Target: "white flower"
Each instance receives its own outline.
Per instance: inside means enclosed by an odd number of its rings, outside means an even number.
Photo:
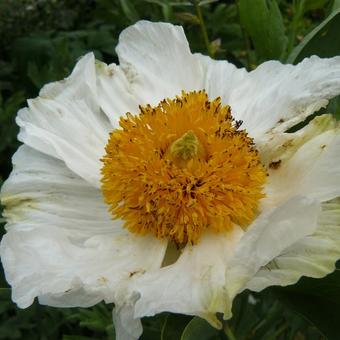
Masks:
[[[117,49],[120,65],[108,65],[95,61],[93,54],[86,55],[77,64],[69,79],[44,86],[38,98],[28,101],[28,107],[19,111],[16,122],[20,127],[19,140],[24,143],[13,157],[13,171],[2,187],[1,199],[6,208],[7,232],[1,243],[1,255],[6,277],[12,288],[12,299],[22,308],[28,307],[37,296],[41,304],[65,307],[74,306],[89,307],[102,300],[115,303],[113,317],[119,339],[137,339],[143,330],[139,318],[166,311],[200,316],[219,328],[216,312],[223,312],[225,318],[230,318],[232,299],[246,288],[258,291],[270,285],[286,285],[294,283],[302,276],[321,277],[334,270],[334,263],[340,256],[340,180],[339,125],[329,114],[317,117],[301,130],[291,134],[285,131],[326,105],[329,99],[340,93],[340,57],[323,59],[313,56],[294,66],[272,61],[264,63],[252,72],[237,68],[225,61],[217,61],[191,52],[181,27],[163,23],[138,22],[121,33]],[[243,170],[222,181],[219,194],[225,195],[225,202],[209,191],[218,188],[211,185],[203,194],[217,205],[205,206],[205,200],[193,210],[181,211],[178,221],[171,213],[160,215],[160,199],[166,212],[173,211],[164,203],[173,194],[172,189],[150,201],[155,191],[145,189],[145,196],[136,196],[139,181],[131,173],[132,159],[145,160],[145,168],[149,175],[154,171],[153,185],[163,167],[150,169],[149,149],[143,144],[150,137],[147,131],[133,137],[138,150],[123,144],[108,144],[110,131],[115,131],[109,140],[125,140],[117,129],[120,117],[126,113],[139,114],[139,105],[155,107],[165,98],[193,96],[192,105],[196,105],[196,96],[207,94],[210,102],[225,113],[229,104],[234,118],[243,121],[242,127],[254,141],[254,147],[246,134],[236,134],[237,124],[226,118],[229,127],[228,138],[238,138],[239,154],[230,146],[231,154],[227,157],[240,165],[247,156],[254,170]],[[190,125],[185,112],[176,112],[178,124],[173,135],[165,135],[160,124],[154,143],[163,143],[167,149],[162,157],[172,160],[180,171],[201,171],[211,157],[223,163],[225,159],[215,149],[211,151],[199,133],[209,126],[191,128],[181,137],[180,130]],[[161,216],[179,225],[175,230],[148,224],[153,213],[158,222]],[[138,209],[130,214],[125,205],[137,198]],[[134,227],[135,216],[140,216],[144,230]],[[168,239],[186,243],[178,251]],[[195,225],[200,231],[189,236],[189,224]],[[102,190],[113,215],[125,218],[113,220],[102,194]],[[125,123],[133,130],[131,117]],[[235,182],[241,196],[234,194]],[[158,106],[158,118],[164,108]],[[144,122],[143,128],[154,129]],[[145,184],[148,177],[139,178]],[[225,167],[215,179],[224,174]],[[245,182],[245,173],[251,180]],[[103,184],[101,188],[103,160]]]

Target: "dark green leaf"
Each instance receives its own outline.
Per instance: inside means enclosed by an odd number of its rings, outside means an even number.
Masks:
[[[162,329],[161,336],[161,340],[165,340],[180,339],[181,336],[185,328],[192,319],[192,317],[183,315],[172,314],[168,314],[166,318]]]
[[[327,18],[318,26],[307,35],[297,47],[293,50],[288,59],[288,63],[296,64],[302,60],[306,57],[313,55],[317,55],[321,57],[332,57],[340,54],[340,41],[339,37],[340,27],[340,9],[334,12]]]
[[[219,331],[210,325],[204,320],[198,317],[194,317],[185,328],[180,339],[183,340],[198,340],[196,339],[209,340],[214,339],[219,336]]]
[[[339,329],[340,302],[340,270],[337,270],[323,279],[302,278],[296,285],[285,287],[276,287],[268,289],[285,304],[301,315],[312,323],[330,340],[338,340],[340,332]]]
[[[6,300],[10,299],[11,293],[11,289],[9,288],[0,288],[0,301],[5,300]]]
[[[284,54],[287,44],[287,38],[285,34],[285,29],[281,13],[277,3],[275,0],[239,0],[239,7],[241,23],[252,40],[259,59],[265,60],[272,59],[280,59]]]
[[[93,338],[91,337],[82,336],[72,335],[63,335],[62,340],[93,340]]]

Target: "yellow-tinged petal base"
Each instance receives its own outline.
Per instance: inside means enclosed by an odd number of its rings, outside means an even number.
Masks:
[[[220,97],[210,102],[205,91],[182,93],[174,99],[163,100],[157,107],[142,106],[138,115],[127,114],[120,119],[120,128],[113,131],[110,136],[103,159],[102,178],[102,190],[106,201],[114,218],[122,218],[125,222],[125,227],[133,233],[142,234],[152,233],[159,238],[167,238],[179,244],[190,242],[196,244],[204,231],[225,232],[232,228],[233,223],[246,227],[256,216],[259,200],[264,196],[262,192],[267,173],[261,162],[253,141],[244,130],[239,130],[241,123],[233,120],[229,106],[222,106]]]

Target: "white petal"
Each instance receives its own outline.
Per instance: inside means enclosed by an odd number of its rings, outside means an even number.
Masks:
[[[133,83],[126,75],[121,67],[114,64],[107,65],[104,63],[96,61],[97,87],[98,98],[101,108],[106,114],[114,128],[118,127],[119,118],[127,112],[138,113],[140,102],[138,102],[138,94],[133,92]]]
[[[262,202],[263,207],[278,205],[292,197],[299,195],[305,196],[322,201],[326,201],[334,198],[340,195],[340,131],[339,124],[329,115],[324,115],[316,118],[303,129],[296,133],[286,134],[277,133],[272,135],[269,140],[264,140],[259,146],[265,165],[277,163],[279,168],[268,169],[269,175],[265,190],[267,196]]]
[[[23,145],[18,150],[13,158],[13,170],[8,180],[3,184],[1,192],[1,203],[6,206],[4,213],[10,229],[31,229],[37,226],[43,226],[47,224],[61,228],[70,237],[87,237],[103,233],[110,233],[114,230],[121,233],[122,222],[113,221],[103,200],[101,191],[92,186],[68,169],[62,161],[50,157]]]
[[[138,339],[141,335],[143,330],[140,318],[134,318],[134,311],[135,303],[138,298],[136,295],[129,298],[124,304],[120,306],[116,306],[113,310],[113,320],[115,328],[116,338],[118,340],[134,340]]]
[[[203,86],[203,71],[200,62],[191,54],[189,46],[182,27],[173,25],[166,23],[153,23],[145,21],[141,21],[129,27],[122,32],[116,50],[119,57],[120,66],[124,71],[131,84],[131,89],[138,100],[139,104],[149,104],[154,105],[164,98],[180,95],[182,90],[200,90]]]
[[[67,169],[64,163],[22,145],[14,158],[14,171],[4,185],[1,196],[2,202],[6,207],[5,215],[8,220],[7,233],[2,239],[0,251],[6,277],[12,288],[13,300],[21,307],[29,306],[35,297],[39,297],[41,303],[59,306],[89,306],[102,300],[122,304],[128,291],[128,286],[140,275],[146,271],[160,268],[167,244],[152,237],[141,237],[135,236],[122,229],[120,224],[111,220],[107,212],[99,191]]]
[[[17,118],[17,123],[20,127],[19,140],[40,151],[64,161],[69,168],[95,186],[99,186],[101,164],[99,160],[104,153],[104,148],[110,131],[112,127],[107,117],[101,112],[98,102],[96,88],[96,78],[93,54],[88,54],[79,61],[69,78],[63,81],[46,85],[41,91],[39,97],[28,101],[29,107],[19,111]]]
[[[74,307],[88,308],[98,303],[102,300],[102,296],[96,291],[91,291],[83,286],[83,282],[78,278],[74,278],[71,284],[72,288],[65,288],[65,290],[58,293],[54,292],[45,292],[38,296],[38,300],[41,305],[47,305],[60,308],[69,307],[69,308]],[[13,297],[12,296],[13,301],[18,301],[18,298],[26,294],[27,288],[23,284],[21,287],[16,289],[16,291],[12,291]],[[36,295],[34,288],[32,292],[32,297],[24,304],[17,302],[19,307],[24,307],[29,306],[32,302]]]
[[[224,287],[225,279],[225,270],[228,262],[233,253],[234,248],[243,232],[236,228],[234,232],[227,235],[217,234],[207,234],[203,236],[201,242],[195,246],[187,245],[178,260],[173,264],[162,268],[156,271],[147,273],[135,282],[135,290],[140,293],[140,298],[136,304],[136,311],[135,316],[139,317],[144,316],[148,316],[165,311],[193,315],[197,315],[205,319],[216,327],[220,327],[220,323],[216,317],[216,312],[222,312],[229,316],[231,307],[228,293]]]
[[[257,271],[290,246],[300,240],[304,237],[313,233],[317,227],[317,220],[320,210],[320,203],[301,197],[295,197],[283,205],[273,210],[264,213],[256,219],[243,236],[235,249],[232,260],[229,262],[226,276],[227,278],[227,288],[232,299],[238,293],[243,290],[249,280],[255,275]]]
[[[84,241],[69,239],[63,230],[47,225],[43,227],[36,227],[31,230],[10,230],[2,239],[0,251],[7,281],[12,287],[12,298],[21,308],[25,308],[32,304],[35,297],[39,297],[40,302],[53,306],[71,307],[78,306],[86,307],[101,301],[120,303],[125,300],[129,285],[133,282],[138,275],[142,275],[146,271],[160,267],[164,253],[164,244],[151,237],[134,237],[130,235],[103,234],[91,237]]]
[[[221,96],[221,98],[223,105],[230,104],[232,96],[234,92],[238,87],[242,86],[243,82],[247,81],[248,73],[245,68],[239,69],[233,64],[223,60],[215,60],[203,55],[199,54],[195,54],[195,56],[202,64],[204,71],[204,87],[210,99],[211,100]],[[231,107],[233,115],[234,115],[233,107]]]
[[[327,105],[329,99],[334,97],[340,93],[340,57],[328,59],[322,59],[315,56],[303,60],[299,65],[284,65],[277,61],[264,62],[253,71],[247,73],[243,70],[237,70],[227,62],[215,61],[200,57],[199,58],[207,70],[206,88],[210,97],[220,96],[225,104],[230,104],[235,119],[244,121],[242,127],[246,129],[252,137],[256,139],[273,128],[277,131],[283,131],[303,120],[312,113]]]
[[[318,278],[322,277],[335,270],[335,263],[340,257],[340,201],[336,200],[322,204],[322,211],[318,219],[318,227],[314,233],[303,238],[286,249],[277,257],[259,270],[253,278],[247,283],[247,288],[252,290],[259,291],[269,286],[275,285],[279,285],[283,286],[295,283],[303,276]]]

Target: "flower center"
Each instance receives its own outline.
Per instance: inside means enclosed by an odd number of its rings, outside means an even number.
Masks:
[[[200,145],[199,141],[193,131],[189,130],[191,131],[186,132],[182,137],[173,142],[170,148],[170,153],[176,158],[184,161],[192,159],[198,154],[198,150]]]
[[[204,231],[227,232],[235,224],[245,227],[255,218],[260,199],[265,196],[262,192],[266,176],[265,168],[261,163],[253,141],[244,130],[239,130],[241,123],[232,119],[230,106],[222,106],[220,98],[210,101],[204,91],[183,93],[174,99],[163,100],[155,107],[147,106],[141,107],[138,115],[127,114],[120,119],[120,128],[113,131],[110,136],[103,159],[102,178],[102,189],[105,200],[114,218],[122,218],[125,222],[125,226],[130,232],[143,235],[150,232],[159,238],[167,238],[179,244],[190,242],[196,244]]]

